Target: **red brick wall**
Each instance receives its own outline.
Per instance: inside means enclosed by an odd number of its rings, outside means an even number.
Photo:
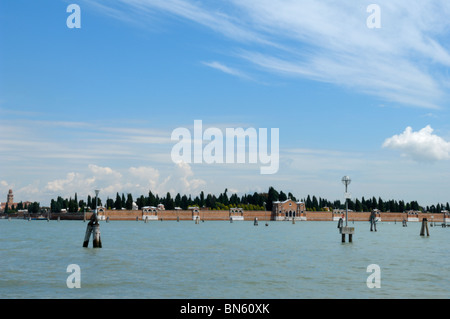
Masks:
[[[142,221],[142,211],[132,211],[124,210],[120,211],[112,210],[107,210],[105,216],[112,220],[136,220],[136,216]],[[181,220],[192,220],[192,211],[176,210],[158,211],[158,219],[169,220],[176,220],[178,215]],[[209,220],[220,220],[229,221],[229,210],[199,210],[200,219]],[[248,220],[252,221],[256,218],[261,221],[273,219],[274,215],[269,211],[244,211],[244,220]],[[334,214],[331,212],[311,212],[306,212],[307,221],[332,221],[334,216],[340,217],[340,214]],[[395,221],[400,222],[409,216],[404,213],[382,213],[379,215],[382,222],[387,221]],[[369,221],[370,216],[370,212],[349,212],[348,217],[349,221]],[[408,215],[411,217],[418,217],[420,222],[425,217],[428,221],[432,221],[431,216],[433,215],[435,222],[443,222],[443,214],[432,214],[419,213],[418,215]],[[61,214],[52,213],[50,218],[55,219],[59,216],[63,219],[83,219],[83,213],[74,214],[66,213],[59,213]],[[88,221],[92,213],[86,213],[86,218]]]

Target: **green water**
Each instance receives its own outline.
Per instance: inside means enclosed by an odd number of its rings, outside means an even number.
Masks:
[[[448,241],[450,237],[450,228],[430,227],[430,237],[420,237],[420,223],[408,223],[408,227],[402,227],[401,223],[378,223],[378,232],[370,232],[369,222],[350,223],[356,230],[352,243],[342,243],[335,222],[271,222],[267,228],[262,221],[255,227],[251,221],[238,222],[208,221],[197,225],[192,221],[154,221],[150,222],[122,221],[101,222],[102,249],[93,249],[91,240],[88,248],[82,247],[86,225],[83,221],[50,221],[0,220],[0,298],[162,298],[166,299],[195,298],[281,299],[338,298],[450,298],[450,281]],[[380,266],[380,288],[368,288],[366,279],[372,274],[366,270],[371,263]],[[68,288],[66,280],[72,274],[66,270],[71,263],[80,266],[80,288]]]

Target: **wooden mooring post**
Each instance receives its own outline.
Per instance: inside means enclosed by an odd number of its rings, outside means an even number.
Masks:
[[[343,219],[341,218],[339,218],[337,228],[339,229],[343,227]]]
[[[425,230],[428,237],[429,236],[429,232],[427,218],[423,218],[422,223],[420,234],[420,236],[425,236]]]
[[[376,213],[374,212],[372,212],[370,218],[370,222],[371,226],[370,227],[370,231],[375,231],[375,232],[377,231],[376,226]]]
[[[83,247],[88,247],[89,242],[91,234],[93,233],[93,247],[96,248],[102,248],[102,245],[100,235],[100,226],[98,222],[97,215],[95,212],[93,213],[89,221],[87,227],[83,244]]]

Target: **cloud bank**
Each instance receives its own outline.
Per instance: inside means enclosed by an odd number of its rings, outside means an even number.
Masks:
[[[193,193],[200,192],[207,183],[203,180],[198,178],[194,178],[194,174],[190,166],[185,163],[174,164],[172,173],[168,175],[162,181],[160,171],[150,166],[132,167],[120,171],[106,167],[90,164],[86,173],[78,172],[71,172],[67,174],[65,178],[49,181],[44,188],[47,194],[54,197],[59,196],[68,197],[73,196],[76,192],[81,198],[90,194],[96,189],[100,189],[101,198],[109,197],[114,198],[116,193],[131,193],[136,196],[148,194],[150,190],[154,193],[164,195],[168,192],[173,194],[178,193]]]

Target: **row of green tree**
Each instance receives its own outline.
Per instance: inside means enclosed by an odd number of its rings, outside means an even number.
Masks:
[[[50,205],[51,212],[60,212],[64,210],[68,212],[88,211],[95,209],[96,205],[96,197],[92,198],[89,194],[86,201],[82,200],[77,201],[79,200],[76,192],[73,199],[71,196],[69,199],[64,199],[59,195],[56,200],[52,199]],[[102,207],[102,202],[100,196],[97,200],[97,205]]]
[[[40,203],[36,202],[31,203],[27,204],[22,202],[18,203],[16,204],[18,205],[11,205],[11,207],[10,208],[8,204],[5,205],[4,213],[11,214],[18,213],[16,212],[21,211],[25,210],[29,212],[27,213],[39,213],[40,211]]]
[[[162,203],[166,210],[172,210],[178,207],[185,210],[192,206],[205,207],[212,209],[227,209],[231,207],[241,207],[247,210],[264,210],[264,204],[268,197],[263,194],[244,195],[240,197],[236,194],[232,194],[229,198],[227,189],[218,196],[211,194],[205,195],[203,191],[194,198],[179,193],[173,198],[169,192],[164,196],[161,197],[149,190],[148,196],[141,195],[134,200],[132,194],[128,193],[126,197],[124,193],[121,194],[117,193],[115,199],[108,197],[105,203],[105,208],[120,210],[125,209],[130,211],[133,207],[134,202],[139,210],[146,206],[157,206]],[[74,198],[64,199],[58,195],[57,200],[52,199],[50,206],[52,212],[60,212],[64,210],[70,212],[86,211],[95,209],[96,205],[103,206],[103,202],[100,197],[97,199],[93,198],[89,195],[86,202],[83,200],[78,201],[78,197],[76,193]]]
[[[189,195],[181,195],[179,192],[174,198],[169,192],[164,196],[160,196],[150,191],[146,196],[142,195],[134,199],[132,194],[116,193],[115,198],[109,198],[104,202],[104,206],[108,209],[113,209],[120,210],[124,209],[131,210],[134,202],[139,210],[146,206],[157,206],[162,203],[167,211],[179,207],[184,210],[192,206],[204,207],[213,210],[219,210],[228,209],[232,207],[241,207],[247,210],[265,210],[272,211],[273,201],[283,201],[288,199],[305,202],[305,206],[308,211],[322,211],[328,209],[332,210],[336,208],[345,209],[345,200],[335,200],[332,202],[324,198],[309,195],[305,198],[297,198],[290,192],[277,191],[274,187],[269,187],[268,192],[256,192],[239,196],[236,194],[229,194],[227,189],[218,195],[210,194],[205,195],[203,191],[198,195],[193,198]],[[443,210],[450,210],[449,203],[444,204],[440,203],[430,206],[423,207],[416,201],[406,202],[402,200],[384,200],[379,197],[366,198],[362,197],[361,199],[352,199],[348,200],[348,209],[355,211],[369,211],[376,209],[383,211],[400,212],[412,210],[434,213],[439,213]],[[103,201],[99,198],[88,196],[86,201],[78,199],[77,193],[73,198],[65,199],[59,196],[56,200],[51,199],[51,212],[60,212],[64,210],[68,212],[86,211],[95,209],[96,205],[103,206]]]

